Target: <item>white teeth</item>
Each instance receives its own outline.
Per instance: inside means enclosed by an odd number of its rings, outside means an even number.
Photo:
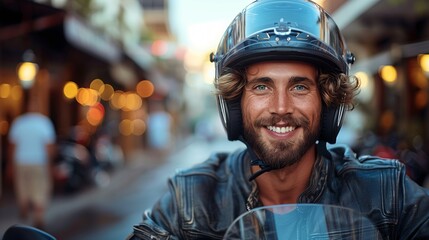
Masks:
[[[296,128],[291,126],[283,127],[279,127],[271,126],[266,127],[271,131],[278,133],[285,133],[293,131]]]

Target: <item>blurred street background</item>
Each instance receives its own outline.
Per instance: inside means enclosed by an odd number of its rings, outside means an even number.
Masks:
[[[143,151],[133,153],[129,164],[113,173],[109,186],[87,188],[81,192],[70,195],[56,194],[51,203],[47,215],[46,230],[59,239],[65,240],[124,239],[132,232],[132,227],[140,222],[143,211],[152,206],[155,202],[167,189],[167,178],[173,174],[178,169],[185,168],[197,163],[210,156],[212,151],[219,151],[230,152],[245,147],[241,142],[229,142],[222,138],[209,140],[196,137],[184,140],[171,156],[164,155],[154,152]],[[18,210],[12,196],[8,194],[0,205],[0,229],[2,233],[10,226],[16,223],[30,224],[24,221],[18,218]]]
[[[9,135],[12,122],[25,112],[22,106],[24,95],[37,96],[37,104],[43,113],[53,121],[56,134],[56,152],[53,162],[53,191],[46,218],[46,230],[59,239],[124,239],[132,230],[132,225],[138,223],[144,210],[152,205],[166,189],[166,180],[176,170],[202,161],[215,151],[230,151],[243,146],[238,142],[228,142],[220,122],[213,90],[214,66],[209,60],[210,53],[215,52],[221,36],[231,21],[251,0],[0,0],[0,236],[13,223],[32,224],[20,219],[13,186],[13,172],[11,167]],[[337,142],[351,145],[358,154],[369,154],[399,159],[407,165],[409,175],[419,184],[428,186],[429,164],[429,2],[425,0],[317,0],[332,16],[343,33],[349,49],[357,58],[350,72],[362,81],[361,89],[355,109],[347,114]]]

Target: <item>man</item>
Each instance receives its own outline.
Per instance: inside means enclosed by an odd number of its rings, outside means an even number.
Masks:
[[[9,136],[11,156],[14,172],[14,182],[18,203],[20,213],[20,217],[26,220],[30,217],[33,217],[33,225],[38,228],[45,229],[45,213],[50,199],[52,184],[52,164],[51,160],[55,150],[55,129],[50,119],[46,116],[40,113],[38,102],[29,98],[29,94],[25,94],[25,108],[26,112],[14,120],[11,126]]]
[[[179,172],[169,182],[169,190],[152,209],[144,213],[143,222],[136,226],[130,239],[221,239],[232,221],[248,210],[263,206],[293,203],[307,203],[335,205],[354,209],[369,217],[384,239],[429,239],[429,193],[406,177],[404,166],[395,160],[384,160],[373,157],[357,157],[348,147],[334,145],[328,149],[326,143],[335,143],[345,110],[351,110],[359,85],[358,80],[348,76],[349,66],[354,60],[353,55],[347,51],[340,33],[332,18],[317,5],[306,0],[259,0],[249,5],[238,15],[227,29],[212,60],[216,65],[216,84],[220,112],[229,140],[239,140],[247,144],[247,149],[228,154],[221,153],[213,155],[209,160],[190,169]]]

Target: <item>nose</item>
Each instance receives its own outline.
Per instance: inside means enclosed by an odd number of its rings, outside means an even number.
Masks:
[[[283,115],[289,114],[293,112],[293,100],[287,92],[288,91],[277,91],[272,95],[270,103],[270,113],[274,114]]]

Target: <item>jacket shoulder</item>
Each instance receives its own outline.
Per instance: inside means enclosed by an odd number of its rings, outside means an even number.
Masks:
[[[334,163],[337,171],[346,171],[350,169],[361,170],[378,170],[382,171],[384,170],[388,171],[390,170],[397,171],[401,172],[405,170],[404,167],[405,167],[401,162],[396,159],[390,159],[382,158],[377,156],[365,155],[359,156],[349,147],[345,145],[338,144],[329,146],[328,151],[331,155],[331,159]]]
[[[413,182],[406,174],[406,170],[405,165],[398,160],[381,158],[376,156],[357,156],[349,147],[336,145],[328,150],[331,155],[331,160],[334,162],[336,181],[331,181],[336,187],[341,194],[340,200],[343,205],[356,209],[368,216],[385,236],[390,236],[394,238],[401,236],[397,239],[411,239],[410,236],[420,233],[425,236],[429,235],[428,227],[429,219],[428,211],[429,207],[429,191]]]
[[[185,232],[192,233],[193,235],[208,236],[214,233],[218,236],[222,235],[234,219],[245,210],[245,199],[250,192],[250,185],[245,178],[245,174],[243,169],[245,150],[239,150],[231,153],[217,153],[212,155],[209,159],[204,162],[187,169],[179,170],[170,180],[170,189],[174,194],[178,211],[177,213],[180,220],[180,228]]]
[[[233,205],[233,199],[237,199],[241,204],[240,196],[244,195],[240,189],[235,186],[240,184],[234,184],[235,174],[239,175],[242,168],[238,168],[240,162],[243,162],[244,151],[237,151],[232,153],[214,153],[205,161],[188,168],[177,170],[175,174],[169,178],[169,189],[150,211],[147,211],[143,217],[143,222],[134,228],[134,236],[155,236],[161,239],[220,239],[232,220],[236,217],[235,215],[244,211],[237,206]]]

